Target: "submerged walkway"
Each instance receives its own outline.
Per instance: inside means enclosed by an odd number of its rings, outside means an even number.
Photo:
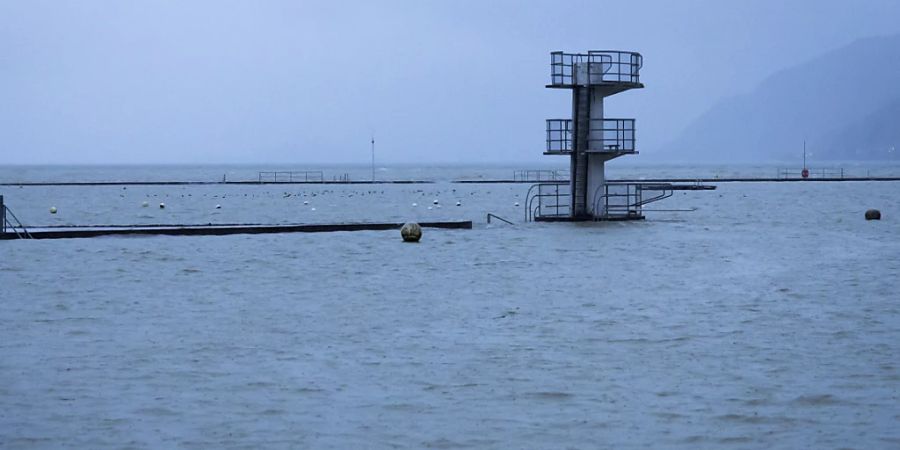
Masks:
[[[793,177],[789,178],[769,177],[733,177],[731,178],[657,178],[635,179],[609,179],[608,182],[615,183],[704,183],[727,182],[826,182],[849,181],[900,181],[900,177],[825,177],[807,178]],[[473,184],[524,184],[547,183],[559,182],[560,183],[566,183],[570,180],[524,180],[502,179],[484,179],[480,180],[455,180],[454,183]]]
[[[51,182],[2,182],[0,186],[144,186],[167,185],[290,185],[356,185],[379,184],[433,184],[435,181],[421,180],[398,180],[354,181],[260,181],[253,180],[251,181],[130,181],[73,181]]]
[[[178,185],[370,185],[399,184],[436,184],[434,180],[398,180],[354,181],[341,180],[333,181],[260,181],[253,180],[249,181],[74,181],[52,182],[1,182],[0,186],[139,186]],[[657,178],[635,179],[610,179],[609,182],[622,183],[704,183],[727,182],[829,182],[852,181],[900,181],[900,177],[825,177],[805,178],[793,177],[789,178],[769,177],[732,177],[730,178]],[[551,182],[565,183],[569,180],[476,179],[451,180],[450,183],[469,184],[530,184]]]
[[[253,224],[199,225],[121,225],[75,226],[28,228],[27,236],[33,239],[52,239],[87,238],[105,236],[162,235],[177,236],[201,236],[247,234],[296,233],[351,231],[376,231],[400,229],[404,223],[340,223],[336,224],[296,224],[274,225]],[[447,221],[443,222],[419,222],[420,227],[450,229],[472,229],[472,221]],[[9,240],[23,238],[18,234],[9,231],[0,235],[0,240]]]

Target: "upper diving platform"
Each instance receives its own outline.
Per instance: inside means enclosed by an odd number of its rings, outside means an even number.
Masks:
[[[561,51],[551,52],[551,84],[547,85],[548,88],[570,88],[588,86],[598,86],[607,87],[611,94],[629,89],[644,87],[640,80],[640,70],[644,59],[639,53],[613,50],[597,50],[584,53],[566,53]]]

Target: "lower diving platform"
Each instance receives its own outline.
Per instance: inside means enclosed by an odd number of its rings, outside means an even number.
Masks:
[[[617,221],[644,220],[643,207],[648,204],[671,197],[676,190],[714,190],[716,186],[699,184],[608,182],[597,187],[593,197],[595,201],[586,215],[572,215],[571,200],[571,183],[567,181],[551,181],[533,184],[526,195],[525,208],[525,221],[548,222],[602,221]]]

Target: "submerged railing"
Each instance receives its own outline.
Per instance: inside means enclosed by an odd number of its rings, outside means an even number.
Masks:
[[[594,195],[593,215],[595,220],[604,220],[620,218],[643,217],[643,206],[672,196],[674,192],[673,185],[668,183],[620,183],[612,182],[603,184],[596,189]],[[656,193],[648,198],[644,196],[645,190]],[[598,196],[602,188],[603,194]]]
[[[594,192],[592,209],[591,214],[595,220],[609,220],[639,218],[643,217],[643,206],[672,196],[674,192],[674,185],[667,183],[623,183],[611,182],[599,185]],[[526,194],[525,213],[525,221],[564,219],[571,216],[571,191],[569,182],[556,182],[538,183],[532,186]]]
[[[324,180],[322,171],[265,171],[261,172],[258,172],[258,183],[268,182],[271,183],[283,182],[287,183],[294,182],[323,182]]]
[[[530,187],[526,195],[525,208],[525,218],[526,222],[535,220],[538,218],[561,218],[568,217],[571,211],[571,207],[569,203],[570,195],[569,181],[552,182],[538,183]]]
[[[10,232],[14,233],[18,239],[29,239],[33,238],[27,229],[12,212],[10,209],[5,206],[4,200],[2,195],[0,195],[0,225],[3,234]],[[12,217],[12,221],[8,219]]]
[[[541,170],[527,169],[514,171],[513,181],[520,182],[526,182],[531,181],[535,182],[550,181],[563,181],[569,179],[569,171],[567,170],[539,169]]]
[[[845,175],[843,168],[823,168],[809,169],[808,167],[806,176],[803,176],[803,169],[778,169],[778,178],[816,178],[814,177],[823,178],[838,178],[843,179]]]

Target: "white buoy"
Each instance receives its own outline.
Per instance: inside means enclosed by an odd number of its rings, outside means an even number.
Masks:
[[[415,203],[412,203],[412,207],[416,207],[418,206],[417,203],[413,202]]]
[[[433,204],[437,205],[438,203],[439,205],[439,201],[438,199],[434,199],[433,202]]]
[[[461,202],[459,201],[457,201],[456,204],[456,206],[461,206]]]
[[[165,203],[162,203],[162,201],[159,205],[160,210],[161,209],[164,209],[165,207]]]
[[[305,200],[303,202],[304,205],[308,205],[309,202]]]
[[[516,202],[515,201],[514,206],[518,207],[519,205],[520,207],[519,203],[520,202]]]
[[[149,202],[145,201],[143,201],[141,205],[143,207],[147,207],[149,206]]]
[[[57,208],[55,206],[51,206],[49,209],[49,212],[52,214],[56,214],[57,212]]]
[[[215,207],[215,209],[221,209],[221,205],[219,204],[218,203]]]
[[[317,208],[313,207],[312,206],[311,211],[316,211],[316,209]]]

